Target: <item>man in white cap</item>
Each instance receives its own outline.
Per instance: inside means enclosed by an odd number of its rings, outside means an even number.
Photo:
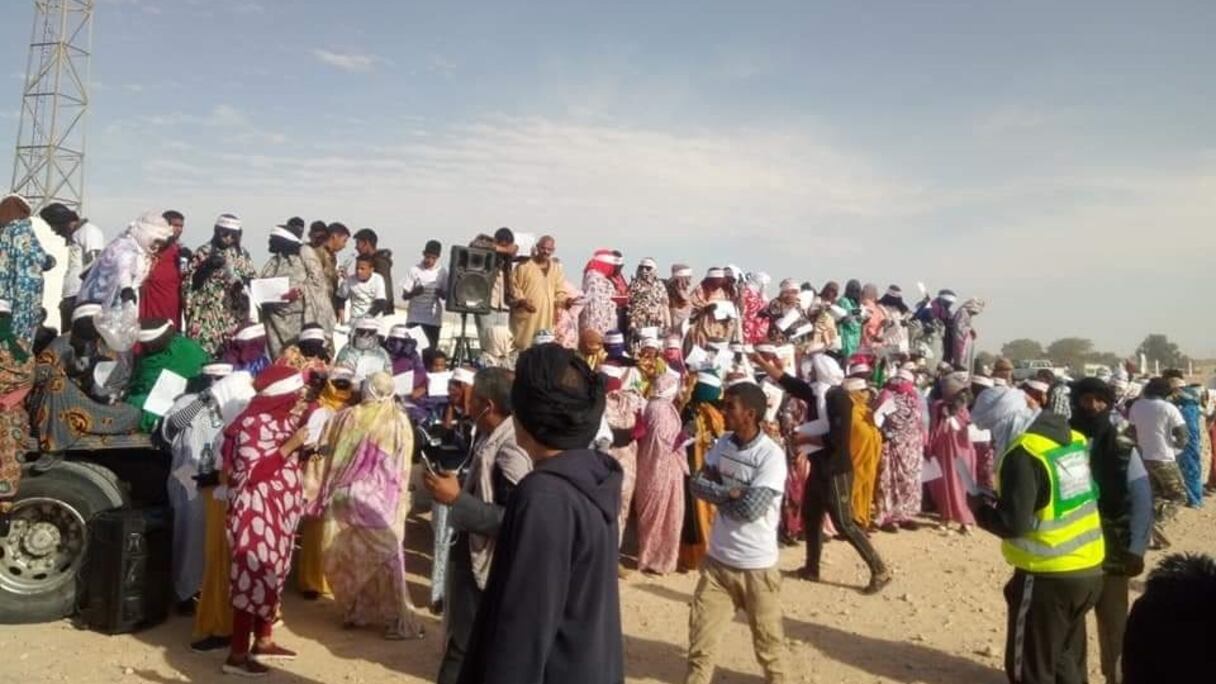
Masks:
[[[169,445],[172,458],[166,490],[174,513],[172,572],[175,593],[181,612],[193,612],[195,597],[201,588],[204,564],[206,498],[200,495],[199,487],[213,487],[219,484],[218,475],[221,464],[219,440],[227,417],[233,419],[253,395],[251,376],[236,378],[217,391],[212,390],[222,379],[232,375],[234,369],[230,364],[219,363],[205,365],[191,392],[177,399],[165,415],[160,432]],[[237,389],[237,396],[230,396],[232,387]]]
[[[221,352],[227,339],[248,316],[249,309],[245,291],[245,284],[256,275],[256,268],[248,252],[241,245],[242,223],[235,214],[225,213],[216,218],[212,239],[194,252],[183,276],[185,282],[184,331],[187,336],[199,342],[207,353],[214,357]]]

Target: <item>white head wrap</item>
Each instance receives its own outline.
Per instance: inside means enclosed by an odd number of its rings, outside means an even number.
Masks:
[[[302,330],[299,337],[300,341],[325,341],[326,337],[324,329],[320,328],[309,328]]]
[[[474,382],[475,374],[472,370],[462,367],[454,369],[452,376],[452,381],[471,386]]]
[[[289,230],[277,226],[276,228],[272,229],[270,233],[271,237],[278,237],[297,244],[301,244],[301,239]]]
[[[263,338],[267,336],[264,324],[252,324],[241,329],[235,334],[235,339],[243,342],[255,340]]]
[[[299,373],[293,373],[293,374],[266,387],[261,393],[262,396],[281,396],[291,394],[300,390],[305,386],[303,374]]]
[[[174,229],[162,215],[162,212],[153,210],[146,212],[129,224],[127,232],[144,251],[151,253],[153,244],[159,241],[163,243],[171,238],[174,233]]]
[[[234,365],[226,363],[211,363],[203,366],[201,370],[202,374],[211,377],[224,377],[230,375],[234,370]]]

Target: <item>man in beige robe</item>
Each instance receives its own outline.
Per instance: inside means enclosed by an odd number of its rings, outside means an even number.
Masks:
[[[537,243],[532,258],[514,269],[512,292],[514,299],[511,304],[510,327],[517,348],[522,351],[530,347],[537,332],[541,330],[554,330],[556,308],[569,305],[561,288],[565,279],[561,265],[554,260],[555,242],[551,236],[544,236]]]

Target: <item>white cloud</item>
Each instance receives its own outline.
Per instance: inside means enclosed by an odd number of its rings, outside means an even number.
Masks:
[[[343,53],[320,49],[313,49],[312,54],[320,61],[331,66],[350,72],[366,72],[371,71],[379,59],[373,56],[355,53]]]

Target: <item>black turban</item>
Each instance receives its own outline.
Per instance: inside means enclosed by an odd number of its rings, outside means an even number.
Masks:
[[[1113,406],[1115,402],[1114,392],[1110,385],[1101,379],[1094,377],[1086,377],[1074,383],[1071,392],[1072,397],[1077,401],[1084,395],[1095,395],[1105,403]]]
[[[567,450],[588,448],[597,434],[605,406],[605,396],[602,379],[574,352],[555,344],[543,344],[532,347],[521,354],[516,365],[511,397],[516,419],[539,443],[551,449]]]

